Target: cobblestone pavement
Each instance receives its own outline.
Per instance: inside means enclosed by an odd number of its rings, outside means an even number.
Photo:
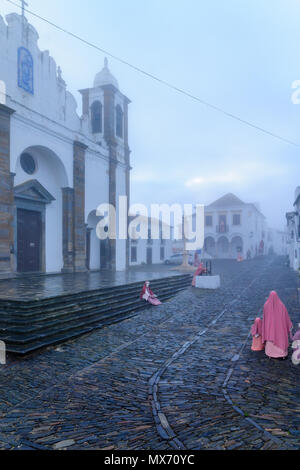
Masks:
[[[300,320],[300,311],[297,301],[297,279],[280,258],[265,258],[242,263],[231,261],[216,264],[215,270],[222,275],[222,289],[213,292],[188,289],[160,307],[145,310],[135,317],[60,346],[21,360],[10,359],[7,365],[0,367],[0,449],[53,449],[60,448],[77,449],[154,450],[185,449],[276,449],[299,448],[300,440],[299,369],[287,361],[270,360],[262,353],[250,352],[251,341],[248,333],[270,290],[276,289],[288,308],[295,326]]]

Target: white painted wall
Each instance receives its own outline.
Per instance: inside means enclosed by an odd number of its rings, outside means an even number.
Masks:
[[[217,245],[219,239],[223,236],[227,238],[230,244],[235,237],[241,237],[243,241],[243,252],[242,254],[245,258],[249,248],[253,257],[256,253],[255,248],[259,249],[259,245],[262,239],[264,231],[266,236],[266,222],[264,217],[251,205],[246,204],[239,207],[229,207],[223,210],[219,208],[214,209],[208,208],[210,209],[205,208],[205,215],[211,215],[213,218],[213,223],[212,227],[205,226],[205,238],[212,237]],[[226,215],[227,218],[228,232],[223,234],[217,233],[216,228],[219,224],[219,215]],[[240,214],[241,218],[241,225],[233,225],[233,214]],[[227,256],[229,258],[237,258],[237,254],[234,249],[231,253],[229,252]],[[264,240],[266,243],[266,238]]]
[[[89,215],[103,202],[108,202],[109,187],[108,162],[108,150],[102,136],[95,136],[91,134],[90,122],[79,117],[76,111],[77,105],[75,98],[69,93],[54,60],[47,51],[40,51],[38,44],[38,32],[25,20],[24,32],[21,16],[14,13],[6,16],[6,22],[0,15],[0,80],[6,84],[6,104],[15,110],[11,123],[11,171],[16,173],[15,186],[31,179],[36,179],[55,197],[55,201],[46,207],[46,272],[60,271],[63,266],[62,253],[62,187],[73,187],[73,142],[78,140],[88,146],[86,157],[86,187],[85,218],[87,223]],[[34,95],[28,93],[19,87],[17,82],[18,60],[18,48],[22,46],[27,48],[33,57],[34,69]],[[37,172],[33,175],[27,175],[20,166],[19,160],[22,153],[28,149],[37,162]],[[124,155],[124,141],[119,141],[118,158],[121,163],[117,171],[118,194],[125,194],[125,172],[123,167]],[[94,270],[100,268],[99,242],[94,231],[91,236],[93,255],[91,259],[91,265]],[[124,270],[126,263],[126,242],[117,243],[117,270]],[[91,101],[98,97],[103,102],[103,91],[99,88],[91,91]],[[119,91],[115,102],[123,105],[124,97]],[[102,146],[98,145],[99,137],[101,137]],[[96,219],[90,221],[96,226]]]

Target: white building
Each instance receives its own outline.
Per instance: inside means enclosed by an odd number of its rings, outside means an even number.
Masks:
[[[295,270],[299,270],[300,266],[300,186],[296,188],[295,194],[294,211],[286,214],[287,222],[287,244],[288,254],[290,262],[290,266]]]
[[[125,270],[129,261],[129,242],[125,240],[99,242],[95,229],[99,219],[96,215],[96,210],[100,203],[111,203],[118,209],[119,196],[129,196],[130,172],[130,151],[128,141],[128,111],[129,99],[120,91],[117,80],[111,74],[106,60],[103,69],[97,74],[91,87],[81,90],[83,111],[80,117],[77,112],[77,104],[74,98],[68,91],[60,69],[47,51],[41,51],[38,46],[38,32],[22,16],[13,13],[6,16],[6,22],[0,15],[0,80],[6,84],[6,103],[0,105],[0,276],[5,277],[24,272],[72,272],[104,269]]]
[[[148,238],[140,238],[136,240],[133,233],[130,234],[130,266],[136,266],[144,264],[148,265],[157,264],[163,264],[172,255],[173,235],[173,229],[166,224],[162,224],[162,222],[158,220],[139,216],[139,221],[144,220],[144,226],[148,234]],[[156,238],[153,237],[151,229],[154,226],[158,227],[158,232],[159,236]],[[164,226],[166,230],[166,233],[170,232],[170,237],[164,239],[163,228]],[[130,221],[133,221],[135,218],[131,216]]]
[[[266,254],[273,254],[281,256],[287,255],[287,235],[285,231],[271,228],[268,228],[267,231]]]
[[[204,252],[215,258],[236,259],[239,253],[246,259],[249,254],[252,258],[266,253],[266,218],[254,203],[245,203],[233,194],[227,194],[211,204],[205,207],[205,233]]]

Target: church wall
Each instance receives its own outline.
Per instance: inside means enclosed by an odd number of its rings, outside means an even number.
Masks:
[[[80,119],[76,112],[77,104],[75,99],[70,93],[66,91],[66,85],[57,72],[57,66],[53,58],[49,55],[49,51],[40,51],[38,44],[38,32],[26,21],[23,35],[22,30],[22,19],[20,15],[13,13],[6,16],[7,26],[2,17],[0,17],[0,80],[5,81],[8,95],[19,104],[37,112],[65,125],[74,131],[80,131]],[[18,86],[18,48],[25,47],[33,57],[33,88],[32,92],[28,92]]]
[[[109,184],[108,177],[108,162],[92,154],[91,152],[87,151],[86,156],[86,195],[85,206],[86,222],[89,228],[92,228],[91,235],[91,245],[90,268],[92,270],[100,270],[100,241],[96,234],[96,226],[100,219],[94,214],[100,204],[107,203],[108,201]]]
[[[87,151],[86,162],[86,189],[85,212],[87,218],[92,211],[96,210],[99,205],[103,203],[107,203],[108,201],[109,184],[108,177],[108,162],[98,157]]]
[[[29,180],[36,179],[56,199],[45,207],[45,244],[46,272],[60,272],[64,266],[63,253],[70,257],[70,270],[74,263],[78,269],[84,269],[85,223],[88,223],[88,217],[102,203],[106,203],[128,193],[128,178],[124,167],[126,150],[123,139],[115,139],[114,105],[120,104],[124,110],[124,95],[109,85],[113,99],[105,113],[104,86],[88,90],[88,99],[85,103],[85,110],[89,112],[81,118],[77,115],[77,104],[75,98],[68,92],[60,69],[48,51],[40,51],[38,44],[38,33],[25,17],[24,24],[20,15],[14,13],[6,16],[5,21],[0,15],[0,78],[6,85],[7,105],[15,111],[11,120],[10,171],[15,174],[15,187]],[[98,98],[103,104],[103,134],[93,135],[91,131],[90,109],[86,109]],[[74,209],[68,226],[73,227],[70,239],[63,235],[63,199],[62,188],[65,189],[64,210],[70,206],[66,201],[73,204]],[[35,160],[37,168],[33,175],[24,172],[20,164],[20,156],[25,151],[31,154]],[[91,260],[91,270],[100,268],[99,249],[99,242],[95,234],[95,227],[92,227],[91,240],[93,256]],[[126,241],[118,241],[116,246],[117,256],[117,270],[126,269]],[[108,144],[109,139],[117,144],[116,152],[112,152]],[[116,191],[115,193],[114,164],[115,160],[122,162],[116,168]],[[112,133],[104,138],[104,130],[109,128]],[[80,157],[81,147],[85,149],[85,156]],[[114,270],[114,259],[110,266]],[[11,195],[13,199],[13,189]]]
[[[37,179],[50,193],[56,199],[51,204],[46,206],[46,231],[45,235],[46,249],[46,272],[58,272],[63,268],[62,247],[62,187],[72,186],[73,166],[73,161],[72,146],[65,142],[49,136],[43,132],[28,126],[24,123],[15,118],[12,122],[11,138],[11,170],[15,175],[15,185],[21,184],[31,179]],[[27,149],[36,161],[37,169],[33,175],[29,175],[22,170],[20,163],[20,156]]]
[[[65,186],[73,187],[73,142],[61,138],[50,133],[45,132],[45,129],[35,128],[30,122],[26,122],[26,117],[24,120],[15,115],[12,120],[11,133],[11,171],[16,173],[17,163],[22,153],[29,148],[34,147],[40,147],[47,148],[61,160],[66,174]],[[19,184],[31,178],[24,173],[22,178],[28,178],[15,184]],[[17,174],[16,177],[19,180],[22,176]]]

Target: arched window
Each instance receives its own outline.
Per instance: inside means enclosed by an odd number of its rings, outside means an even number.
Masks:
[[[102,105],[100,101],[96,101],[92,104],[91,109],[91,115],[92,129],[92,133],[94,134],[101,133],[102,131]]]
[[[116,110],[116,133],[117,137],[122,138],[123,138],[123,113],[122,109],[120,105],[117,105]]]

